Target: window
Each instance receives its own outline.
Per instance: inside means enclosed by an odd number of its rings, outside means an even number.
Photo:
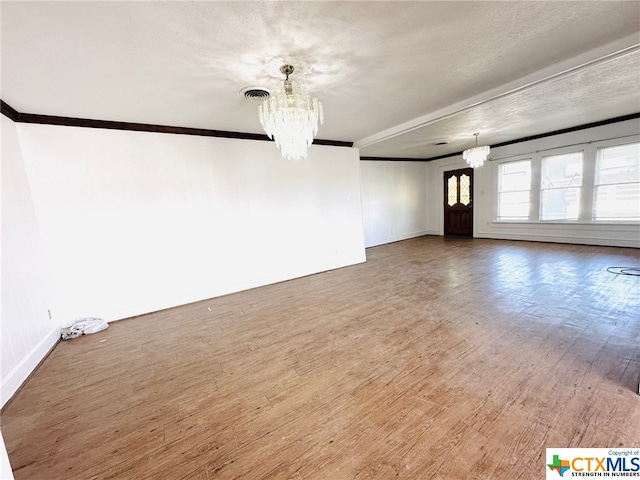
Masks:
[[[512,160],[503,160],[495,166],[496,183],[494,202],[495,222],[524,222],[531,223],[546,222],[613,223],[640,224],[640,135],[630,135],[551,149],[525,154],[520,154]],[[620,232],[627,230],[628,226],[620,226]]]
[[[540,209],[540,220],[578,220],[580,211],[580,194],[582,184],[583,156],[582,151],[564,154],[542,157]]]
[[[448,184],[447,188],[448,192],[447,194],[448,202],[448,206],[452,206],[456,204],[458,200],[458,180],[456,176],[453,176],[448,179]]]
[[[447,202],[449,206],[453,206],[459,202],[465,206],[469,205],[471,202],[471,191],[470,176],[463,174],[461,174],[459,184],[460,188],[459,197],[458,196],[458,177],[454,175],[449,178],[447,184]]]
[[[531,176],[531,160],[525,160],[499,164],[498,209],[498,220],[528,220],[529,216],[530,202]]]
[[[470,204],[470,176],[463,174],[460,177],[460,203],[466,206]]]
[[[594,196],[593,219],[598,220],[621,221],[640,221],[640,143],[599,148],[597,152],[594,188]]]

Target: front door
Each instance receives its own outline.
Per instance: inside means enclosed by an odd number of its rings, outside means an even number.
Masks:
[[[473,237],[473,168],[467,168],[459,170],[444,172],[444,235]]]

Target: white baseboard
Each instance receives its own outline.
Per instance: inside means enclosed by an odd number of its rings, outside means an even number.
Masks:
[[[640,241],[631,239],[626,239],[606,237],[581,237],[547,233],[543,234],[532,232],[521,233],[507,232],[491,232],[481,231],[476,233],[475,238],[481,238],[528,241],[586,245],[623,247],[634,248],[640,248]]]
[[[60,339],[60,328],[56,327],[49,332],[25,357],[2,381],[0,388],[0,408],[4,406],[13,396],[24,382]]]
[[[423,236],[427,235],[428,231],[423,231],[415,232],[404,234],[391,236],[384,238],[371,241],[371,243],[367,242],[365,244],[365,248],[368,248],[395,242]]]
[[[0,432],[0,480],[14,480],[14,479],[5,444],[2,436]]]

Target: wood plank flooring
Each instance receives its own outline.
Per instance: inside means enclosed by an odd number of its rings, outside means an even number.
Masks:
[[[631,249],[436,237],[423,237],[367,249],[367,263],[204,301],[111,324],[107,330],[59,344],[2,412],[2,430],[16,479],[286,479],[303,480],[380,479],[544,479],[546,447],[640,447],[640,278],[607,273],[609,266],[640,267],[640,251]]]

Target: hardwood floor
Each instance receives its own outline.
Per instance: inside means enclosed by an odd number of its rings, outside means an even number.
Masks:
[[[424,237],[367,249],[367,263],[196,303],[111,324],[106,331],[60,343],[2,412],[2,430],[16,479],[336,479],[539,479],[545,476],[545,447],[640,447],[640,278],[607,273],[607,266],[640,267],[640,251],[631,249],[435,237]]]

